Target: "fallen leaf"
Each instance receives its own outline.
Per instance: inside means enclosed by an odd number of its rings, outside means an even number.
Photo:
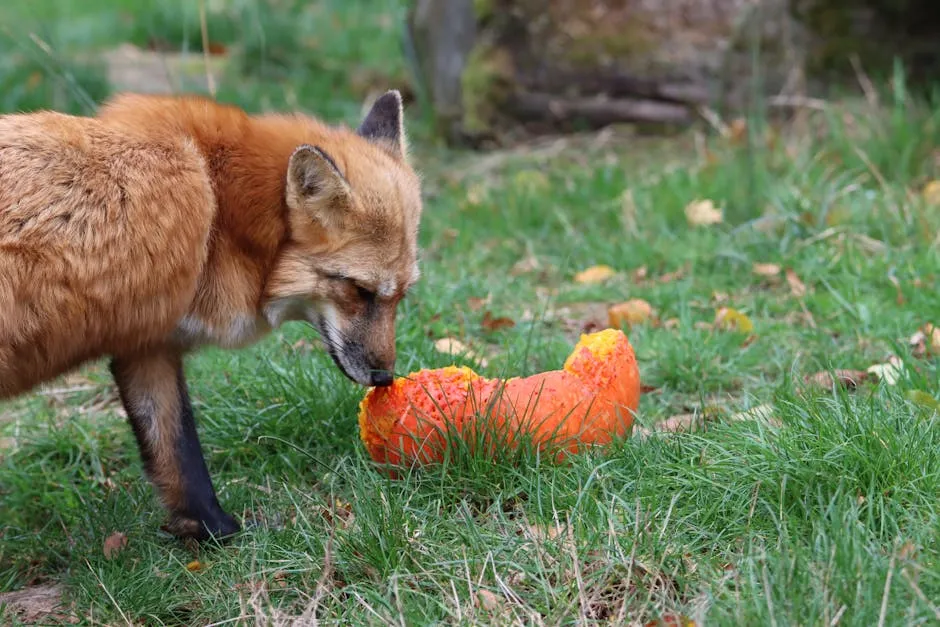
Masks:
[[[663,327],[668,330],[677,329],[680,324],[679,318],[669,318],[663,322]]]
[[[18,620],[27,625],[42,624],[59,624],[63,622],[73,624],[79,622],[79,617],[65,614],[70,608],[65,607],[62,587],[58,584],[43,584],[45,585],[29,586],[18,590],[0,593],[0,607],[4,608],[3,616],[12,619],[15,615]]]
[[[662,284],[666,284],[674,281],[682,277],[685,272],[685,268],[680,268],[680,269],[660,275],[656,281]]]
[[[487,360],[462,342],[454,338],[441,338],[434,342],[435,350],[442,353],[453,356],[462,356],[475,361],[482,367],[487,366]]]
[[[900,378],[903,365],[903,361],[896,356],[892,356],[886,363],[871,365],[866,371],[873,374],[888,385],[895,385]]]
[[[198,560],[193,560],[186,564],[186,569],[191,572],[195,572],[199,571],[203,569],[203,564]]]
[[[771,426],[778,427],[782,426],[780,420],[774,416],[773,407],[768,404],[764,404],[733,414],[728,418],[728,422],[753,421],[763,422]]]
[[[898,553],[898,557],[902,560],[910,560],[915,557],[918,551],[918,548],[916,544],[910,541],[906,541],[901,547]]]
[[[926,409],[936,411],[940,410],[940,401],[929,393],[919,390],[909,390],[905,396],[912,402]]]
[[[771,277],[779,275],[781,271],[781,267],[777,264],[771,263],[754,263],[752,266],[752,272],[758,276]]]
[[[636,283],[641,283],[647,278],[648,274],[648,268],[645,264],[633,272],[631,276],[633,281]]]
[[[678,414],[657,423],[654,427],[654,431],[671,432],[675,432],[694,431],[704,423],[703,415],[695,413],[687,413],[685,414]]]
[[[713,291],[711,296],[713,304],[720,304],[729,301],[729,296],[727,293],[715,290],[717,291]]]
[[[524,528],[525,533],[534,540],[541,542],[547,540],[552,540],[558,537],[562,534],[563,530],[556,524],[550,526],[535,524],[527,524]]]
[[[482,204],[486,201],[488,195],[488,191],[487,187],[481,184],[472,184],[467,189],[465,197],[466,205],[472,207],[476,207]]]
[[[127,546],[128,540],[125,534],[121,532],[114,532],[106,538],[103,544],[103,551],[105,558],[110,559],[115,556]]]
[[[714,327],[729,330],[733,329],[741,332],[750,334],[753,330],[753,324],[749,317],[733,308],[723,307],[717,311],[714,323]]]
[[[927,204],[936,205],[940,205],[940,180],[930,180],[925,186],[922,193],[923,198]]]
[[[840,387],[848,389],[854,389],[860,384],[868,379],[869,373],[864,371],[845,369],[836,369],[831,373],[827,371],[821,371],[804,377],[804,381],[808,384],[821,389],[830,390]]]
[[[610,326],[614,328],[619,328],[625,325],[630,326],[643,323],[650,319],[653,314],[653,309],[649,302],[642,299],[635,298],[612,306],[608,309],[608,321]]]
[[[560,307],[552,313],[552,318],[558,321],[565,330],[579,336],[583,333],[590,333],[607,328],[609,322],[607,313],[608,305],[602,302],[586,302],[584,303],[575,303]]]
[[[510,270],[510,274],[513,276],[517,276],[536,272],[542,268],[542,264],[539,262],[538,258],[533,255],[529,254],[515,263]]]
[[[583,284],[592,284],[601,283],[608,280],[616,274],[615,270],[609,266],[605,265],[597,265],[586,269],[576,274],[574,278],[575,282]]]
[[[491,300],[491,296],[489,294],[486,298],[472,297],[468,299],[467,304],[471,311],[478,311],[489,304]]]
[[[482,589],[477,592],[478,599],[482,608],[488,611],[495,611],[499,609],[501,605],[500,598],[494,593],[488,590]]]
[[[743,118],[735,118],[729,125],[728,129],[730,142],[733,144],[739,144],[746,140],[748,128],[747,121]]]
[[[786,268],[786,280],[790,287],[791,293],[798,298],[804,296],[806,293],[806,286],[792,268]]]
[[[514,327],[516,323],[512,318],[506,317],[493,317],[490,311],[485,311],[481,324],[482,328],[487,331],[496,331],[501,329]]]
[[[928,345],[928,349],[931,354],[940,354],[940,328],[928,323],[922,329],[929,340]]]
[[[934,355],[940,355],[940,327],[937,327],[930,323],[926,323],[919,331],[924,335],[925,352]]]
[[[688,223],[693,226],[704,226],[717,224],[723,222],[723,215],[721,210],[716,208],[712,200],[695,200],[685,207],[685,213]]]

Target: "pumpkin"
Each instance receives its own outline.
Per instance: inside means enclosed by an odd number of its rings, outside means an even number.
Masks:
[[[435,369],[424,369],[396,379],[390,386],[369,389],[359,405],[360,436],[371,458],[377,462],[394,466],[441,462],[452,433],[474,446],[482,442],[493,445],[492,435],[498,435],[502,445],[515,446],[523,436],[541,449],[561,458],[589,447],[607,444],[615,437],[625,435],[631,427],[640,396],[640,378],[634,351],[625,334],[620,329],[607,329],[582,336],[561,369],[502,380],[482,377],[469,368],[453,366]]]

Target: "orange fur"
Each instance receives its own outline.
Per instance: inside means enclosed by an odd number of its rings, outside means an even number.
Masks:
[[[160,423],[154,432],[174,433],[173,420],[184,420],[188,405],[179,356],[206,344],[232,348],[250,344],[286,320],[305,320],[318,327],[336,363],[352,379],[366,385],[388,385],[395,363],[395,314],[398,303],[417,278],[417,235],[422,210],[419,180],[408,161],[398,92],[389,92],[377,100],[359,128],[334,127],[305,115],[249,115],[240,109],[199,97],[173,97],[121,94],[103,106],[95,119],[50,112],[0,116],[0,399],[20,394],[89,360],[110,357],[130,418],[145,426]],[[154,481],[170,510],[195,509],[173,447],[155,452]],[[132,412],[133,398],[141,393],[161,398],[157,412]],[[142,454],[154,444],[141,439]],[[179,436],[183,446],[196,434]]]

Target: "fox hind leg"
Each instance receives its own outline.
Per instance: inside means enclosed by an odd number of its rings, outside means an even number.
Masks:
[[[177,536],[203,540],[210,537],[223,538],[239,531],[240,525],[221,508],[202,453],[184,374],[181,355],[171,351],[159,351],[151,354],[113,358],[110,368],[138,443],[145,470],[163,503],[170,513],[170,520],[165,529]]]

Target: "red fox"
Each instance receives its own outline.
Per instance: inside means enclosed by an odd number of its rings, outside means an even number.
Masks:
[[[180,537],[223,538],[239,532],[242,526],[220,506],[201,450],[183,369],[184,356],[204,345],[242,348],[287,321],[305,321],[317,328],[335,364],[351,380],[365,386],[390,385],[396,361],[395,322],[398,304],[419,277],[416,248],[422,207],[420,181],[408,158],[401,96],[392,90],[377,99],[356,129],[330,125],[306,115],[256,115],[203,97],[120,94],[104,104],[95,117],[77,117],[49,111],[0,115],[0,400],[16,396],[93,359],[106,358],[139,446],[145,471],[170,515],[165,528]]]

